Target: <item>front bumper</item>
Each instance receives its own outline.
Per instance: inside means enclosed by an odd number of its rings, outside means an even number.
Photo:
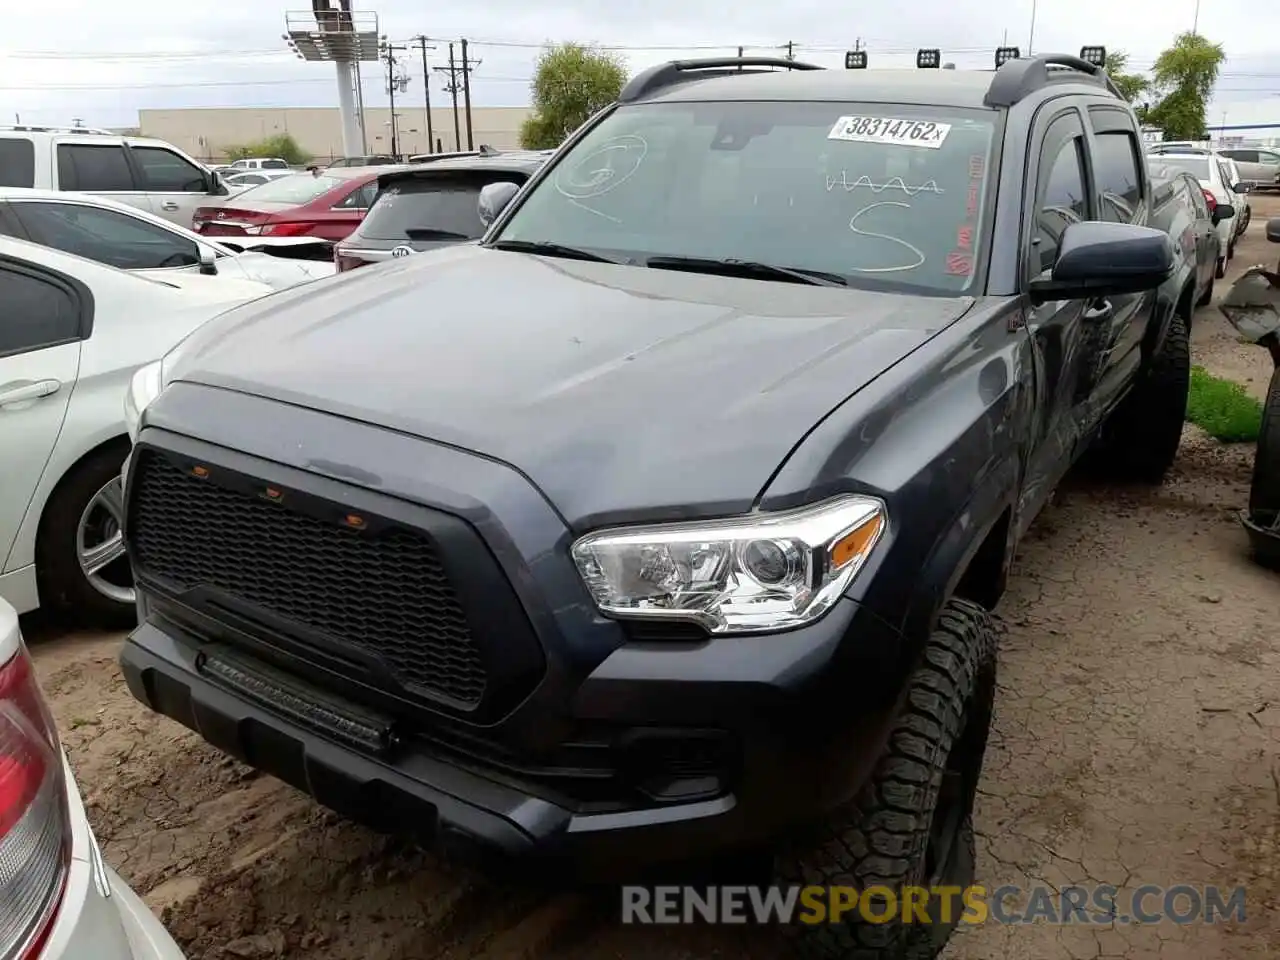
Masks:
[[[739,750],[740,763],[724,790],[706,799],[598,811],[554,794],[545,783],[440,746],[428,734],[407,737],[393,756],[377,756],[353,747],[331,732],[229,689],[201,669],[209,645],[158,616],[149,616],[126,641],[119,659],[132,695],[151,708],[199,733],[213,746],[300,789],[337,812],[379,830],[414,834],[470,862],[516,857],[561,861],[594,878],[627,876],[639,866],[753,845],[771,839],[847,798],[865,778],[880,753],[893,709],[872,709],[881,698],[858,686],[841,693],[830,687],[831,664],[852,635],[884,645],[896,639],[879,620],[846,599],[818,625],[784,636],[719,639],[696,649],[622,648],[581,685],[574,703],[586,715],[611,717],[618,726],[676,732],[710,706]],[[316,690],[316,702],[334,703],[331,693]]]
[[[846,598],[816,624],[779,635],[709,638],[626,626],[598,615],[567,553],[572,534],[536,488],[507,465],[412,437],[225,390],[212,400],[206,389],[178,382],[148,408],[128,476],[126,532],[139,588],[139,625],[120,653],[125,677],[138,700],[198,732],[218,748],[313,795],[324,805],[383,830],[422,833],[455,850],[566,859],[597,875],[634,865],[765,841],[845,800],[861,785],[881,751],[912,658],[908,643],[871,611]],[[450,670],[431,645],[442,600],[426,605],[412,582],[388,589],[404,569],[422,570],[430,558],[371,567],[361,559],[303,577],[299,572],[332,547],[319,528],[348,521],[353,510],[370,536],[384,523],[431,534],[489,680],[473,701],[437,696],[429,688]],[[152,475],[141,463],[157,454],[186,467]],[[310,516],[302,533],[259,506],[266,495],[291,523]],[[370,639],[406,623],[426,624],[399,633],[370,653]],[[217,487],[205,500],[188,500],[187,482]]]

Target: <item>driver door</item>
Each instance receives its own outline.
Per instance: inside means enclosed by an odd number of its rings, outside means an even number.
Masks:
[[[1048,302],[1026,308],[1026,326],[1030,337],[1036,373],[1035,423],[1026,456],[1025,475],[1019,507],[1019,533],[1023,533],[1074,461],[1081,430],[1081,410],[1086,406],[1088,374],[1082,362],[1090,330],[1097,329],[1086,300],[1073,299]],[[1092,206],[1085,163],[1086,147],[1082,118],[1075,109],[1060,112],[1046,124],[1036,170],[1032,219],[1025,241],[1025,280],[1051,275],[1066,227],[1091,218]]]

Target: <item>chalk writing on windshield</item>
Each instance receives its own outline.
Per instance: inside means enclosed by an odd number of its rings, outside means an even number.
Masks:
[[[560,166],[556,173],[554,183],[557,191],[577,207],[616,223],[623,222],[618,218],[605,213],[584,201],[593,200],[604,197],[631,178],[641,166],[649,151],[648,141],[637,135],[623,135],[611,138],[588,150],[581,158]]]
[[[931,193],[940,195],[945,192],[931,179],[919,185],[909,185],[900,177],[893,177],[882,183],[876,183],[866,174],[849,181],[847,171],[842,170],[838,176],[826,175],[826,188],[829,193],[840,187],[848,192],[862,188],[868,189],[877,194],[892,190],[900,190],[910,197],[923,193]]]
[[[925,263],[926,258],[924,253],[906,240],[887,234],[874,232],[862,229],[858,225],[858,220],[871,211],[883,207],[898,207],[911,211],[911,203],[896,201],[876,201],[861,209],[850,218],[849,229],[857,235],[882,240],[895,245],[908,252],[915,258],[913,262],[883,267],[866,268],[862,267],[850,267],[854,271],[864,273],[888,273],[914,270]]]

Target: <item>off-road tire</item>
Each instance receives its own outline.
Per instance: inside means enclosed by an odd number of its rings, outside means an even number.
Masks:
[[[1236,246],[1236,240],[1234,239],[1229,243],[1227,251],[1226,258],[1228,262],[1234,259]]]
[[[1220,279],[1225,278],[1226,266],[1226,257],[1219,257],[1216,262],[1215,271],[1215,278]]]
[[[1104,426],[1100,442],[1092,457],[1097,472],[1111,479],[1159,485],[1176,459],[1185,419],[1190,380],[1190,348],[1187,318],[1175,312],[1160,351],[1152,358],[1147,369]]]
[[[974,876],[972,806],[990,725],[996,673],[996,629],[987,611],[969,601],[953,600],[946,604],[911,680],[903,709],[871,777],[854,803],[838,811],[814,833],[797,839],[774,861],[778,882],[785,886],[843,886],[863,890],[882,885],[898,894],[907,886],[969,886]],[[903,924],[899,916],[886,923],[866,923],[859,919],[811,925],[794,923],[785,929],[801,960],[922,960],[936,956],[952,932],[964,907],[956,902],[949,924]],[[964,812],[942,876],[925,877],[930,827],[949,758],[964,766]]]
[[[58,619],[75,625],[106,628],[131,626],[136,623],[136,607],[113,600],[99,592],[91,585],[80,566],[76,545],[79,520],[90,501],[111,478],[119,476],[128,448],[123,444],[111,444],[90,455],[63,478],[46,505],[37,538],[37,568],[41,605]]]
[[[1261,426],[1255,457],[1249,501],[1249,515],[1254,523],[1265,528],[1274,524],[1280,512],[1280,368],[1276,368],[1271,379],[1263,410]]]

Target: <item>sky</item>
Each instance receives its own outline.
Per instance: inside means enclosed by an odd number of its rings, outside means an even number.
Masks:
[[[432,39],[431,66],[446,64],[449,39],[467,37],[475,64],[472,91],[475,106],[520,106],[528,103],[528,86],[540,47],[549,42],[588,42],[619,51],[632,72],[665,59],[734,54],[738,44],[757,54],[778,54],[792,41],[796,58],[834,67],[843,66],[843,52],[860,39],[872,65],[912,67],[917,47],[938,47],[959,69],[990,67],[995,48],[1005,40],[1026,50],[1078,53],[1083,44],[1098,44],[1128,53],[1132,69],[1147,70],[1176,34],[1193,28],[1224,46],[1227,56],[1208,117],[1209,125],[1280,122],[1280,7],[1236,0],[1172,0],[992,0],[979,6],[939,0],[842,6],[808,0],[739,0],[731,5],[715,0],[482,0],[446,5],[409,0],[354,0],[361,16],[377,15],[379,31],[395,43],[423,33]],[[300,18],[309,12],[309,0],[218,0],[210,3],[134,0],[88,3],[83,0],[41,0],[6,5],[0,37],[0,123],[65,124],[112,127],[135,126],[140,108],[329,106],[337,103],[332,65],[300,61],[285,44],[286,12]],[[421,104],[423,72],[419,53],[403,54],[400,69],[409,79],[403,103]],[[363,70],[365,105],[385,106],[388,98],[380,65],[365,64]],[[444,103],[443,76],[432,72],[433,102]]]

